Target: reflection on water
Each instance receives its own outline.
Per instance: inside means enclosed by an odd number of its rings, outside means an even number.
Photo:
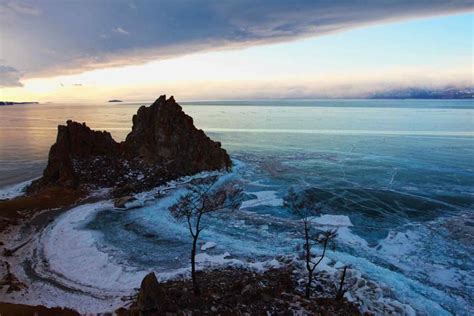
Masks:
[[[48,152],[56,137],[57,125],[64,124],[69,119],[87,123],[91,128],[110,131],[117,140],[122,140],[128,132],[131,126],[131,117],[136,111],[139,104],[122,106],[82,104],[31,104],[27,105],[0,106],[0,187],[26,180],[39,176],[46,163]]]
[[[458,138],[463,137],[464,147],[455,148],[465,155],[471,154],[474,126],[473,101],[407,100],[297,100],[295,101],[234,101],[186,102],[183,106],[185,111],[193,117],[196,125],[212,134],[212,137],[223,142],[224,147],[232,153],[237,153],[244,150],[259,151],[278,147],[287,150],[333,150],[345,152],[359,151],[366,141],[386,142],[386,138],[394,135],[428,137],[452,137],[455,144]],[[0,187],[26,180],[39,176],[46,162],[48,150],[55,139],[57,124],[63,124],[69,119],[87,123],[93,129],[110,131],[116,140],[123,140],[131,128],[131,119],[138,107],[148,103],[92,104],[47,104],[16,105],[0,107]],[[404,150],[404,138],[398,145],[397,150]],[[372,140],[363,136],[381,136]],[[331,135],[348,136],[333,139]]]

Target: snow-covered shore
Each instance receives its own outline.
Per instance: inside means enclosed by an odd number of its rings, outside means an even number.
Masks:
[[[147,273],[154,271],[161,282],[191,277],[188,259],[189,238],[185,226],[171,217],[167,209],[186,189],[186,185],[198,183],[207,177],[218,177],[218,185],[231,181],[243,181],[239,174],[247,171],[247,165],[235,160],[233,173],[207,172],[173,181],[149,191],[136,194],[133,202],[126,204],[124,209],[116,209],[112,201],[100,196],[106,196],[106,191],[92,193],[96,202],[80,205],[61,213],[49,222],[42,221],[42,226],[29,225],[17,226],[0,236],[9,250],[29,241],[11,256],[3,259],[9,263],[11,272],[28,287],[25,291],[8,293],[5,288],[0,291],[1,301],[6,302],[69,307],[83,313],[95,313],[115,310],[132,302],[142,279]],[[345,285],[347,289],[345,297],[359,306],[360,310],[378,314],[390,313],[403,315],[422,314],[450,315],[449,309],[456,303],[465,308],[470,305],[460,296],[447,300],[444,292],[432,284],[457,288],[468,287],[472,277],[453,269],[449,274],[442,266],[435,264],[430,252],[420,253],[419,249],[431,233],[423,226],[412,224],[403,232],[391,232],[374,247],[354,232],[355,226],[348,215],[321,214],[311,217],[314,228],[320,230],[337,229],[337,249],[328,251],[327,256],[318,267],[317,274],[318,296],[333,297],[343,267],[348,266]],[[303,288],[305,276],[305,269],[298,249],[301,239],[298,220],[287,216],[274,216],[266,210],[281,211],[282,196],[273,184],[257,180],[246,183],[246,199],[238,211],[211,217],[203,234],[197,258],[198,269],[231,267],[263,272],[271,268],[288,268]],[[447,227],[461,237],[467,235],[460,227],[471,218],[462,216],[463,221],[456,221],[452,218],[435,220],[430,225],[436,227]],[[428,268],[434,273],[424,283],[409,275],[422,272]],[[5,275],[5,264],[0,272]],[[315,248],[313,253],[318,254],[320,249]],[[17,186],[11,192],[18,192]]]
[[[8,293],[3,289],[1,293],[2,301],[6,302],[43,305],[48,307],[59,306],[69,307],[83,313],[109,312],[130,304],[144,276],[150,271],[125,260],[119,255],[120,249],[112,249],[104,243],[102,233],[86,228],[87,224],[100,212],[114,209],[112,200],[106,200],[78,206],[62,214],[38,232],[34,230],[28,232],[18,227],[2,239],[6,241],[5,247],[12,248],[26,240],[32,240],[6,260],[10,263],[12,273],[29,287],[26,291]],[[216,268],[229,266],[263,272],[270,268],[290,267],[302,286],[305,275],[303,261],[293,254],[268,257],[263,260],[250,260],[228,252],[222,252],[219,248],[219,240],[204,242],[196,259],[199,269]],[[348,289],[346,297],[360,306],[361,310],[379,313],[386,311],[408,315],[414,314],[414,310],[408,305],[398,302],[388,286],[375,282],[356,269],[350,268],[347,273],[346,282]],[[139,207],[157,204],[156,193],[160,192],[160,201],[168,199],[175,200],[184,184],[195,178],[186,178],[148,192],[136,195],[136,200],[129,210],[116,210],[116,212],[134,212]],[[334,259],[332,255],[323,260],[318,269],[318,282],[323,288],[321,295],[330,297],[334,295],[334,289],[339,281],[341,268],[345,263]],[[342,238],[354,240],[348,228],[352,225],[347,217],[330,215],[313,218],[313,221],[322,227],[329,226],[339,228]],[[189,267],[183,267],[156,272],[160,281],[189,278]],[[282,202],[273,193],[263,192],[243,205],[243,211],[249,205],[275,205]]]

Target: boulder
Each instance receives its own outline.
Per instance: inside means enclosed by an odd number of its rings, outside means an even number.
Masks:
[[[119,208],[125,208],[127,203],[131,202],[136,200],[136,198],[130,195],[126,195],[128,196],[124,196],[114,199],[114,207]]]
[[[158,282],[155,274],[152,272],[145,276],[141,283],[140,289],[137,302],[138,308],[141,313],[147,313],[151,312],[156,311],[160,308],[160,305],[166,302],[166,295],[163,289]]]

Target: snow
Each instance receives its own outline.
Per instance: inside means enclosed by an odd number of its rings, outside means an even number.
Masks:
[[[462,219],[463,214],[460,214],[455,217],[450,217],[446,219],[440,218],[426,224],[414,223],[409,224],[401,231],[391,231],[386,238],[380,241],[378,246],[374,252],[375,255],[397,267],[414,280],[420,275],[423,281],[431,292],[430,296],[446,305],[449,304],[451,309],[456,308],[460,305],[468,307],[469,304],[462,296],[454,297],[448,301],[443,293],[433,290],[438,288],[450,291],[468,291],[474,283],[474,275],[467,270],[465,265],[469,265],[469,261],[463,262],[459,261],[444,255],[457,255],[456,252],[469,251],[471,245],[464,245],[459,240],[455,247],[446,244],[445,236],[440,233],[447,222],[455,221],[457,224],[455,229],[459,229],[458,219]]]
[[[44,247],[44,254],[48,261],[48,269],[58,276],[64,276],[70,281],[92,287],[112,291],[128,291],[131,285],[138,286],[143,278],[146,274],[144,271],[136,271],[125,266],[114,263],[113,258],[98,249],[96,244],[100,237],[92,231],[83,229],[84,224],[102,209],[114,207],[111,202],[100,202],[99,203],[82,205],[59,217],[51,227],[51,228],[44,233],[41,240]]]
[[[13,185],[0,189],[0,200],[5,199],[10,199],[23,195],[26,188],[29,185],[37,178],[29,180]]]
[[[134,294],[134,288],[138,288],[142,279],[149,271],[141,270],[123,263],[117,263],[113,257],[97,248],[102,236],[83,227],[101,210],[113,208],[111,200],[79,206],[60,216],[40,236],[38,243],[44,246],[44,254],[48,264],[37,261],[36,271],[43,277],[53,280],[66,286],[100,298],[96,299],[61,292],[57,289],[31,288],[30,296],[9,298],[16,302],[33,302],[37,304],[68,306],[84,313],[93,313],[118,308],[124,304],[119,298]],[[407,286],[414,286],[412,280],[404,279],[398,273],[383,269],[363,259],[336,252],[330,251],[318,267],[318,273],[332,274],[335,281],[339,269],[348,263],[366,267],[382,281],[401,291]],[[384,292],[376,283],[364,281],[364,286],[346,294],[348,298],[358,303],[367,311],[380,311],[382,307],[395,311],[402,311],[407,315],[413,314],[409,306],[384,296],[369,296]],[[270,268],[277,268],[284,265],[281,261],[274,258],[249,262],[233,256],[228,251],[220,254],[212,255],[205,253],[200,253],[196,256],[197,268],[201,270],[209,267],[228,266],[248,268],[260,272]],[[312,219],[317,223],[348,231],[352,225],[349,218],[324,215]],[[423,308],[443,316],[443,309],[434,302],[421,299],[420,295],[410,294],[409,301],[418,301],[417,310],[423,310]],[[157,273],[158,279],[162,281],[179,278],[189,277],[189,266]],[[360,280],[365,280],[361,272],[351,269],[349,274]],[[205,251],[217,245],[209,240],[200,248]],[[177,197],[172,193],[169,199],[161,199],[160,203],[169,204]],[[137,198],[146,201],[146,194]],[[334,264],[330,264],[334,258],[338,258]]]
[[[216,244],[215,242],[206,242],[205,244],[201,246],[201,250],[204,251],[208,250],[209,249],[213,248],[217,245]]]
[[[317,228],[324,230],[333,229],[337,229],[337,235],[336,239],[345,243],[349,245],[356,246],[360,246],[367,247],[367,242],[362,238],[351,232],[350,227],[354,226],[353,225],[349,217],[344,215],[337,215],[323,214],[318,217],[314,216],[309,218],[310,222],[316,225]]]
[[[127,249],[114,249],[104,241],[100,232],[85,229],[86,224],[103,210],[113,209],[111,200],[76,207],[60,216],[41,233],[34,243],[39,253],[43,252],[45,261],[33,257],[35,271],[39,276],[54,281],[74,291],[68,292],[42,282],[34,282],[25,296],[0,294],[8,301],[36,304],[68,306],[84,313],[108,312],[125,304],[119,298],[133,294],[144,276],[154,268],[159,281],[190,277],[189,260],[182,260],[182,264],[174,268],[144,267],[116,255]],[[369,247],[366,241],[353,232],[354,227],[349,216],[323,214],[309,218],[317,230],[337,229],[337,251],[328,250],[327,256],[317,268],[319,275],[329,275],[331,282],[336,282],[343,267],[349,264],[348,274],[356,283],[345,296],[360,305],[366,312],[414,315],[415,311],[425,311],[429,314],[448,315],[446,301],[452,306],[455,300],[460,304],[469,305],[463,300],[446,298],[445,292],[427,283],[458,288],[469,278],[453,268],[449,269],[437,264],[428,264],[429,260],[416,259],[420,254],[420,245],[427,236],[419,234],[420,227],[392,232],[375,247]],[[283,266],[285,261],[273,256],[292,251],[297,238],[280,228],[297,227],[294,219],[255,213],[250,208],[257,206],[282,206],[278,191],[265,191],[249,192],[254,198],[243,203],[240,211],[222,215],[221,222],[212,217],[202,236],[204,241],[196,258],[198,269],[225,266],[241,267],[262,271]],[[128,204],[127,208],[135,207],[134,211],[126,212],[129,222],[137,222],[148,230],[176,241],[189,242],[189,233],[185,225],[172,217],[167,210],[185,191],[185,184],[193,179],[219,173],[203,173],[196,176],[182,178],[148,192],[137,194],[133,203]],[[421,282],[405,272],[417,270],[432,272]],[[12,265],[17,275],[27,278],[20,263]],[[235,175],[231,173],[220,177],[219,184],[234,179]],[[396,266],[397,270],[389,269],[386,263]],[[164,196],[159,199],[154,198],[158,192]],[[321,249],[315,246],[314,253],[319,254]],[[286,245],[282,246],[277,240],[285,240]],[[348,247],[358,251],[344,252]]]
[[[240,264],[240,261],[234,261],[231,259],[226,259],[231,255],[227,252],[223,253],[225,254],[217,255],[209,255],[205,253],[201,253],[196,255],[195,259],[197,264],[198,263],[204,263],[219,264],[221,265],[226,263],[235,262],[239,262]]]
[[[347,227],[353,226],[353,225],[348,216],[340,215],[333,215],[325,214],[318,217],[311,217],[310,220],[313,223],[325,226]]]
[[[0,295],[4,302],[20,303],[34,305],[44,305],[48,307],[61,306],[69,307],[85,314],[94,314],[106,311],[112,311],[126,304],[121,298],[132,294],[148,271],[141,271],[129,266],[116,263],[111,257],[97,248],[97,244],[100,239],[99,235],[91,231],[83,229],[84,224],[89,221],[99,212],[104,209],[113,207],[110,200],[78,206],[63,214],[37,235],[28,236],[24,239],[32,239],[27,245],[18,251],[16,255],[8,259],[13,273],[21,280],[28,283],[28,290],[24,292],[5,293],[5,289],[0,290]],[[8,246],[19,243],[15,238],[20,235],[14,231],[10,238],[3,239]],[[43,279],[50,282],[28,282],[33,272],[34,280]]]
[[[256,198],[242,202],[240,209],[242,209],[259,206],[280,206],[284,203],[282,199],[277,197],[277,191],[260,191],[258,192],[249,192],[252,194],[256,196]]]
[[[348,293],[348,299],[361,304],[362,312],[366,311],[370,312],[376,309],[383,310],[387,309],[391,306],[398,309],[401,308],[406,315],[415,315],[413,308],[418,311],[422,311],[430,315],[451,315],[439,303],[438,299],[442,292],[436,289],[430,288],[415,280],[406,277],[398,272],[379,266],[364,258],[351,256],[340,252],[329,253],[330,257],[352,266],[363,267],[363,271],[353,270],[358,280],[364,280],[363,285]],[[370,274],[374,281],[367,281],[362,272]],[[404,293],[395,299],[391,293]],[[389,295],[383,295],[387,291]],[[394,314],[400,314],[399,312]]]

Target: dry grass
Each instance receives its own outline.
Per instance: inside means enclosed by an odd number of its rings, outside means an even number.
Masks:
[[[33,217],[36,213],[44,210],[61,208],[70,206],[81,200],[85,195],[84,191],[70,189],[62,187],[48,187],[36,193],[15,198],[10,200],[0,201],[0,232],[3,232],[9,225],[20,223],[22,219],[28,218],[29,219]]]

